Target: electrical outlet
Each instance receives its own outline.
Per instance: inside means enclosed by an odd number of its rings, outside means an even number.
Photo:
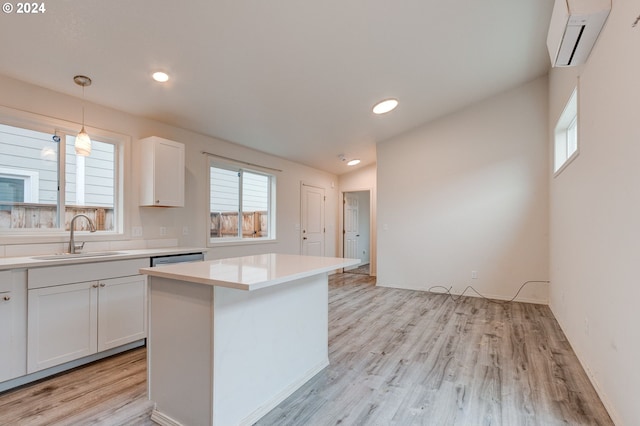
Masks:
[[[143,233],[143,228],[139,226],[134,226],[131,231],[132,237],[142,237]]]
[[[185,236],[189,235],[189,230],[188,226],[183,226],[182,235]]]
[[[477,271],[473,270],[472,272],[471,270],[471,277],[472,279],[476,279],[478,278]]]
[[[167,234],[167,228],[165,227],[160,227],[160,235],[162,236],[166,236]]]

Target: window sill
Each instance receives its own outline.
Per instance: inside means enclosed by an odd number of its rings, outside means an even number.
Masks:
[[[0,233],[4,244],[32,244],[45,243],[68,242],[70,233],[69,231],[50,231],[34,230],[31,232],[22,230],[14,232],[10,231],[4,231]],[[106,241],[121,240],[128,237],[116,231],[100,231],[93,233],[86,231],[75,231],[75,235],[77,239],[81,239],[85,241]]]
[[[578,156],[580,151],[576,151],[562,164],[558,170],[554,172],[553,177],[555,178],[559,176]]]
[[[244,239],[228,239],[217,241],[213,241],[209,240],[206,247],[238,246],[247,245],[273,244],[278,242],[278,240],[274,238],[272,239],[255,239],[248,238]]]

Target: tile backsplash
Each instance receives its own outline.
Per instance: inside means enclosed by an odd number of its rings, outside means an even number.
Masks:
[[[138,240],[93,241],[86,242],[83,252],[94,251],[125,250],[148,249],[178,247],[178,240],[173,238],[166,239]],[[42,255],[67,252],[67,243],[38,243],[34,244],[0,245],[0,257],[23,257],[37,255]]]

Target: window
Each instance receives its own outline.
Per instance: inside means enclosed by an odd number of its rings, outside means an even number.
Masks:
[[[17,127],[6,123],[11,120],[3,118],[0,124],[0,233],[18,233],[67,230],[72,217],[82,212],[93,220],[98,231],[111,232],[118,230],[119,207],[117,202],[119,194],[117,174],[119,168],[121,139],[110,135],[92,135],[92,153],[89,157],[77,156],[74,149],[75,131],[69,126],[36,122],[20,123]],[[88,224],[84,221],[76,221],[76,230],[88,230]]]
[[[37,202],[39,194],[38,187],[39,183],[38,172],[33,171],[21,170],[0,167],[0,202]]]
[[[575,89],[572,94],[556,126],[555,131],[554,169],[554,173],[558,173],[578,155],[578,122],[577,99],[577,89]]]
[[[232,166],[219,164],[211,162],[209,166],[209,210],[210,230],[209,241],[213,243],[229,241],[269,240],[275,238],[274,219],[275,177],[268,174]]]

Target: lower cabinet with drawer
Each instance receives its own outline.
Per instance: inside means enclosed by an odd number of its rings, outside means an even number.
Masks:
[[[12,295],[11,291],[6,291],[4,292],[0,292],[0,361],[0,382],[13,378],[12,372],[9,364],[3,361],[12,357],[13,347],[13,342],[12,327],[6,327],[13,324],[13,313],[15,304],[12,300]]]
[[[47,285],[41,270],[29,276],[28,287],[27,374],[32,373],[142,339],[147,336],[147,281],[144,275],[134,275],[110,277],[108,272],[96,273],[85,266],[68,275],[67,279],[78,280],[89,278],[94,275],[96,279],[74,282],[62,283],[52,277],[51,285]],[[132,268],[124,268],[120,273],[137,271],[135,264]],[[119,268],[114,268],[110,274],[115,275]],[[49,276],[55,277],[55,271]]]
[[[14,367],[14,363],[16,347],[16,343],[14,340],[14,327],[16,306],[16,302],[11,291],[0,292],[0,382],[11,379],[21,374],[15,371]]]
[[[26,352],[26,271],[0,271],[0,383],[26,374],[26,364],[25,360]]]

